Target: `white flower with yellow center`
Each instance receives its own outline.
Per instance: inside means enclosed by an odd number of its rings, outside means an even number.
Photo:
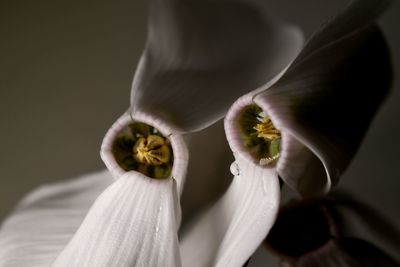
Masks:
[[[262,0],[203,1],[189,0],[151,0],[147,43],[133,81],[130,109],[110,128],[102,144],[101,155],[109,171],[100,173],[62,184],[45,187],[28,196],[5,222],[0,230],[0,266],[191,266],[242,266],[263,240],[274,223],[280,200],[279,176],[292,188],[303,195],[326,193],[337,180],[355,152],[372,117],[387,91],[390,72],[386,44],[374,21],[390,1],[374,0],[357,0],[312,37],[301,51],[303,37],[296,28],[278,23],[267,16],[268,9]],[[225,132],[236,162],[231,167],[234,177],[226,193],[178,236],[181,220],[181,193],[191,185],[193,199],[212,199],[213,185],[223,178],[208,170],[220,164],[222,142],[212,125],[225,116]],[[196,184],[200,179],[209,182],[207,189]],[[204,138],[208,141],[201,145],[192,140]],[[186,205],[187,210],[197,205],[195,201]],[[110,172],[116,181],[108,180]],[[211,152],[203,154],[207,146]],[[208,134],[199,138],[203,131]]]

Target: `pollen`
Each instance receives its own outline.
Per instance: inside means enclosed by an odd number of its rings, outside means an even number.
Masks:
[[[133,149],[133,153],[134,157],[138,162],[150,165],[157,166],[168,163],[170,160],[171,155],[169,147],[166,142],[164,138],[157,135],[150,135],[146,138],[142,137],[138,139]]]
[[[249,154],[258,161],[260,165],[267,166],[274,166],[279,158],[280,154],[281,133],[274,125],[269,116],[265,114],[261,108],[256,105],[250,105],[243,110],[239,118],[238,122],[241,129],[242,137],[244,145],[247,149]]]
[[[263,118],[261,123],[260,123],[253,127],[256,131],[257,135],[257,137],[266,139],[271,140],[273,140],[281,138],[281,134],[279,130],[277,130],[268,116],[267,116]]]
[[[115,140],[113,146],[113,153],[119,166],[126,171],[137,171],[151,178],[158,179],[166,179],[172,176],[171,175],[174,160],[172,147],[169,139],[161,134],[162,133],[155,128],[146,124],[138,122],[133,122],[124,129]]]

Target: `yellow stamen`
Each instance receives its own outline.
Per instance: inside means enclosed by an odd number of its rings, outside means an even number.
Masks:
[[[261,158],[259,162],[261,166],[262,165],[268,165],[270,164],[279,158],[280,154],[281,153],[277,153],[276,155],[264,158]]]
[[[269,117],[264,117],[263,121],[255,126],[254,127],[255,131],[256,129],[257,137],[266,139],[271,140],[273,140],[281,138],[281,134],[279,130],[276,129]]]
[[[156,166],[161,165],[170,161],[171,153],[168,145],[165,139],[157,135],[150,135],[146,138],[142,137],[138,139],[136,143],[133,148],[133,153],[134,157],[138,162],[150,165]]]

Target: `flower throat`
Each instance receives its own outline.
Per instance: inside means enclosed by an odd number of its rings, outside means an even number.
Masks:
[[[170,176],[173,164],[173,155],[171,145],[169,140],[161,134],[158,130],[153,127],[143,123],[136,122],[129,125],[126,130],[122,132],[115,141],[113,145],[113,153],[117,162],[124,170],[128,171],[135,170],[151,178],[160,179],[168,178]]]
[[[263,112],[261,108],[256,105],[250,105],[243,110],[239,118],[239,124],[243,139],[244,145],[254,157],[258,160],[260,165],[271,165],[275,164],[280,154],[281,133],[273,124],[270,118]]]

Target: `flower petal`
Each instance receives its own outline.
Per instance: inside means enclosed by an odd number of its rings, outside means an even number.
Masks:
[[[94,174],[84,176],[80,178],[65,182],[61,182],[50,185],[43,186],[31,193],[22,200],[15,210],[6,220],[2,225],[0,229],[0,266],[14,267],[27,266],[38,267],[45,266],[49,266],[58,254],[67,244],[80,225],[90,207],[101,192],[112,183],[111,174],[107,171],[102,171]]]
[[[233,101],[241,95],[269,81],[291,61],[298,52],[303,40],[299,30],[291,26],[279,24],[268,17],[264,1],[211,1],[153,0],[151,4],[148,38],[146,46],[133,81],[131,101],[132,112],[141,111],[158,117],[162,116],[186,132],[202,129],[222,118]]]
[[[117,180],[111,184],[111,180],[92,180],[104,177],[104,174],[89,181],[84,179],[71,184],[64,183],[56,187],[45,188],[29,197],[18,210],[5,224],[0,235],[0,247],[4,248],[0,253],[0,264],[7,266],[49,266],[52,262],[52,266],[143,266],[149,264],[153,266],[180,266],[180,259],[177,235],[180,219],[179,194],[182,190],[188,158],[185,144],[180,136],[169,134],[171,127],[145,114],[137,113],[135,118],[126,114],[119,119],[107,133],[102,146],[102,156],[113,175]],[[132,171],[123,171],[112,157],[112,142],[123,127],[127,126],[132,120],[157,125],[157,129],[169,139],[174,155],[173,165],[170,177],[161,180],[151,179],[138,172]],[[89,210],[90,205],[105,188],[107,188],[97,199]],[[107,179],[111,176],[107,171]]]
[[[93,205],[79,229],[68,244],[54,262],[54,266],[181,266],[177,233],[181,218],[181,214],[179,200],[185,178],[188,157],[182,137],[171,134],[171,128],[160,119],[139,112],[132,116],[125,114],[120,117],[107,133],[102,144],[101,155],[106,165],[117,180],[103,192]],[[136,134],[131,132],[135,122],[154,127],[154,133],[162,133],[159,137],[163,142],[161,135],[166,138],[172,147],[173,161],[172,170],[168,177],[159,180],[148,177],[138,171],[128,171],[118,164],[114,143],[122,136]]]
[[[219,201],[208,210],[190,227],[183,234],[181,243],[182,261],[184,266],[242,266],[257,248],[267,234],[273,223],[278,210],[280,194],[280,190],[278,178],[275,170],[262,168],[236,154],[236,163],[238,167],[239,175],[234,178],[228,190]]]
[[[175,130],[169,124],[158,118],[148,114],[140,112],[137,112],[133,115],[125,113],[113,124],[104,137],[100,152],[102,160],[111,172],[116,180],[127,172],[120,166],[115,158],[113,150],[113,145],[119,134],[133,122],[141,122],[154,127],[164,136],[170,140],[173,152],[174,162],[171,176],[175,179],[178,188],[177,189],[180,195],[182,191],[186,176],[186,172],[188,161],[188,152],[185,143],[180,135],[172,134]]]
[[[90,210],[79,229],[70,242],[53,263],[54,266],[169,266],[173,267],[181,265],[180,260],[177,233],[177,226],[175,204],[177,197],[176,186],[173,179],[161,180],[152,179],[136,172],[128,172],[116,181],[100,195]]]
[[[254,102],[270,115],[276,127],[286,134],[286,138],[283,142],[282,157],[277,166],[280,176],[294,189],[304,195],[326,193],[334,185],[354,155],[375,113],[387,94],[391,79],[391,65],[387,46],[380,30],[372,22],[390,1],[370,1],[354,1],[347,10],[330,22],[310,40],[304,49],[276,84],[254,97]],[[298,172],[291,164],[313,166],[316,175],[311,175],[307,172]],[[316,157],[322,162],[327,174],[325,176],[317,162]],[[289,152],[302,150],[306,157],[298,157],[297,153]]]

